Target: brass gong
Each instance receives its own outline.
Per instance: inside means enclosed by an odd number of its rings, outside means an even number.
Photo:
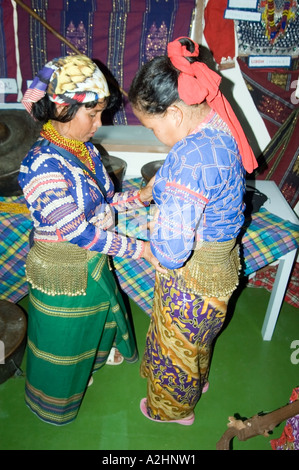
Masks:
[[[13,196],[23,194],[17,180],[21,163],[29,150],[38,137],[41,126],[40,124],[36,124],[32,117],[24,110],[0,110],[0,196]]]

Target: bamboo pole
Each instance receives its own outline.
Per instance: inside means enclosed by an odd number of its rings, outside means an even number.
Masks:
[[[12,0],[16,3],[26,11],[34,18],[38,21],[56,37],[61,41],[63,42],[72,50],[77,54],[83,55],[74,45],[58,32],[44,20],[33,10],[21,1],[19,0]],[[126,92],[121,88],[119,86],[119,89],[124,96],[128,96]]]

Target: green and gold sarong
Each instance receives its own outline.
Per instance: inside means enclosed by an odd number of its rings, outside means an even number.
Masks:
[[[29,284],[29,299],[27,363],[25,397],[26,403],[39,418],[52,424],[61,425],[68,423],[76,418],[91,374],[102,367],[106,361],[112,346],[116,347],[128,362],[136,362],[137,352],[125,306],[112,273],[109,269],[107,256],[88,252],[77,247],[73,251],[73,262],[69,255],[63,259],[60,252],[53,259],[53,245],[59,245],[59,250],[64,246],[68,249],[70,244],[47,244],[49,248],[38,241],[30,251],[27,261],[27,276]],[[50,280],[47,276],[50,262],[53,276]],[[62,286],[68,286],[69,292],[62,293]],[[86,260],[79,260],[81,250]],[[74,276],[74,283],[68,282]],[[72,292],[73,286],[76,292]]]

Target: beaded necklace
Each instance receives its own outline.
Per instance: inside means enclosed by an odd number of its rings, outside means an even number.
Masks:
[[[282,15],[280,19],[276,24],[275,19],[275,15],[276,11],[275,4],[275,0],[265,0],[261,2],[260,7],[265,9],[262,14],[262,19],[265,25],[265,32],[268,39],[271,44],[274,44],[279,37],[285,33],[289,22],[295,18],[295,13],[297,6],[297,1],[283,1]]]
[[[67,138],[60,135],[56,130],[52,124],[51,120],[44,124],[41,132],[41,136],[60,147],[66,150],[74,155],[81,160],[81,162],[88,166],[91,171],[95,174],[95,166],[87,148],[83,142],[76,140]]]

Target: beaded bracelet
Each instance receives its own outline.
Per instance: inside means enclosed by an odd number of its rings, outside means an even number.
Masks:
[[[137,198],[140,202],[141,203],[146,207],[150,205],[150,202],[146,201],[142,201],[141,198],[141,190],[142,189],[138,190],[137,194]]]

